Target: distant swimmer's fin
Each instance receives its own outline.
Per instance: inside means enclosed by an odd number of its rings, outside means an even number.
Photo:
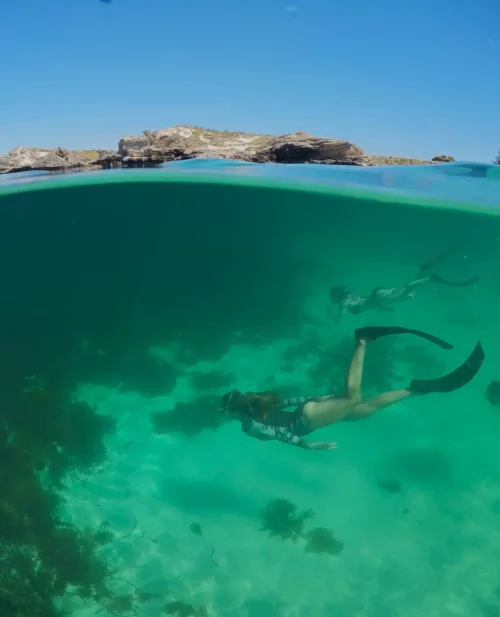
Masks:
[[[485,354],[482,346],[479,341],[468,359],[459,367],[449,374],[439,378],[424,380],[413,380],[408,389],[413,393],[418,394],[441,393],[449,392],[460,389],[471,381],[479,371],[485,359]]]
[[[392,326],[387,327],[379,326],[372,327],[367,327],[356,329],[355,334],[356,339],[364,339],[372,341],[385,336],[404,334],[409,334],[417,336],[437,345],[444,349],[449,350],[453,348],[453,346],[445,341],[422,331],[402,327]]]
[[[432,260],[421,265],[420,266],[420,273],[424,273],[431,269],[452,254],[460,250],[463,247],[459,245],[446,251],[442,253]]]
[[[435,281],[442,284],[453,287],[463,287],[470,286],[476,284],[480,280],[479,277],[475,277],[468,279],[464,281],[450,281],[445,279],[439,275],[435,274],[430,274],[430,278]]]

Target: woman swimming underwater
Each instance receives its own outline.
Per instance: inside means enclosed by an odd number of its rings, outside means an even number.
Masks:
[[[479,280],[477,276],[461,281],[450,281],[437,274],[430,272],[434,267],[452,254],[458,251],[461,247],[455,247],[443,253],[434,259],[420,266],[417,276],[403,287],[377,287],[368,294],[360,294],[354,293],[342,286],[335,285],[330,290],[330,305],[327,310],[328,316],[338,324],[345,314],[357,315],[369,311],[395,312],[393,306],[414,299],[417,290],[433,283],[459,288],[475,285]]]
[[[471,381],[479,370],[485,358],[482,346],[479,341],[468,359],[459,367],[443,377],[425,380],[412,380],[408,387],[383,393],[366,401],[362,401],[361,386],[366,348],[368,343],[384,336],[400,334],[411,334],[425,339],[445,349],[452,349],[452,345],[438,338],[421,331],[398,327],[366,327],[355,330],[356,346],[347,372],[345,393],[341,396],[302,397],[281,400],[278,395],[270,392],[250,393],[243,394],[235,389],[222,397],[222,412],[227,412],[241,421],[242,430],[250,436],[263,441],[274,440],[304,448],[317,450],[334,449],[337,444],[329,442],[309,442],[302,438],[318,429],[326,427],[339,422],[366,419],[378,411],[412,396],[443,392],[450,392],[461,388]],[[288,407],[297,405],[293,412],[283,411]]]

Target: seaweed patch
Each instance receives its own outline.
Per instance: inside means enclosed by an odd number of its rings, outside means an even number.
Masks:
[[[306,522],[314,518],[315,514],[311,509],[299,513],[297,506],[288,500],[282,498],[278,498],[270,501],[261,513],[262,525],[259,531],[267,531],[270,537],[279,537],[283,540],[291,540],[297,543],[298,539],[307,541],[303,552],[310,553],[326,553],[332,555],[338,555],[344,548],[343,544],[335,538],[332,531],[323,527],[315,528],[309,531],[304,530]]]
[[[262,522],[261,531],[267,531],[270,537],[279,537],[285,540],[289,539],[296,541],[304,535],[304,526],[306,521],[314,518],[314,513],[311,509],[300,513],[297,512],[297,506],[288,500],[282,498],[278,498],[269,502],[262,512]]]

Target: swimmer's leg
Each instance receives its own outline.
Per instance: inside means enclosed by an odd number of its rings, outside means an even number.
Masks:
[[[343,396],[328,396],[318,397],[304,405],[302,412],[311,430],[330,425],[336,422],[342,421],[361,401],[361,386],[367,341],[361,337],[357,337],[356,344],[347,372],[345,388],[347,389]]]
[[[429,278],[433,281],[442,284],[453,287],[464,287],[473,285],[477,283],[480,279],[479,277],[474,277],[467,279],[463,281],[450,281],[436,274],[432,274]]]
[[[433,279],[429,278],[412,281],[404,287],[388,288],[377,288],[371,292],[371,299],[374,306],[379,310],[393,310],[387,305],[390,304],[397,303],[414,298],[416,289],[428,283]]]
[[[400,401],[413,396],[413,394],[409,389],[405,388],[392,391],[386,392],[359,404],[351,411],[344,421],[351,421],[364,419],[369,417],[378,411],[386,408]]]
[[[429,280],[449,286],[456,287],[464,287],[474,285],[480,280],[479,277],[474,277],[461,281],[450,281],[436,274],[430,274],[428,277]],[[427,272],[450,255],[458,251],[463,247],[457,246],[441,254],[434,259],[420,266],[419,274],[420,276]],[[418,280],[424,280],[423,278]]]
[[[434,280],[434,279],[433,275],[427,277],[416,279],[407,284],[405,288],[408,294],[428,284]]]
[[[346,376],[346,382],[345,386],[346,390],[345,396],[349,399],[360,403],[362,397],[361,388],[364,364],[367,342],[363,337],[356,337],[356,346],[352,356],[350,362]]]
[[[413,380],[408,388],[401,389],[388,392],[382,394],[369,400],[359,404],[346,416],[345,420],[357,420],[366,418],[383,409],[412,396],[432,393],[445,392],[449,392],[460,389],[469,383],[475,376],[478,372],[485,358],[484,349],[479,341],[468,359],[459,367],[447,375],[439,378],[424,380]]]

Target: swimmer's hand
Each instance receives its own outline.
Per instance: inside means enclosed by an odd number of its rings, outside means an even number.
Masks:
[[[336,449],[337,447],[337,443],[329,442],[310,442],[309,445],[309,449],[318,450],[329,450]]]
[[[342,315],[343,313],[342,307],[339,307],[339,309],[336,315],[333,311],[333,306],[329,306],[327,309],[327,316],[333,321],[338,324],[340,324]]]

